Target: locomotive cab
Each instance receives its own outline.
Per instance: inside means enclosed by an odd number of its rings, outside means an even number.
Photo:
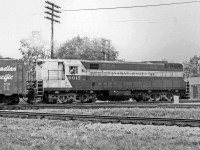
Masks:
[[[32,82],[34,86],[30,90],[29,88],[29,93],[34,93],[35,96],[31,96],[31,94],[29,94],[30,99],[28,100],[30,101],[34,101],[39,100],[43,101],[47,103],[58,103],[85,102],[91,100],[92,94],[88,94],[86,91],[82,90],[77,90],[77,88],[81,81],[81,76],[84,69],[79,60],[50,60],[46,59],[48,60],[38,60],[36,64],[35,71],[35,78],[33,82]],[[73,83],[73,88],[72,86]]]

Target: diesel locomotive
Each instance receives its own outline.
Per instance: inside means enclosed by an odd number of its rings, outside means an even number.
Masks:
[[[145,101],[152,100],[158,101],[162,100],[169,101],[173,100],[173,95],[178,95],[183,99],[185,95],[186,84],[183,78],[183,66],[179,63],[170,63],[166,61],[157,61],[135,62],[109,61],[76,60],[70,59],[38,59],[34,71],[27,71],[27,93],[28,101],[31,102],[36,100],[40,100],[46,103],[60,103],[83,102],[92,102],[96,100],[126,100],[131,98],[137,101],[143,100]]]

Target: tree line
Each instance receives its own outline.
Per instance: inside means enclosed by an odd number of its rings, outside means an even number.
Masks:
[[[93,60],[107,60],[114,61],[118,60],[118,52],[112,44],[110,40],[103,38],[97,38],[91,39],[87,37],[83,37],[77,36],[69,40],[68,40],[59,46],[57,46],[54,50],[54,58],[61,59],[72,59]],[[19,50],[22,55],[22,58],[25,63],[32,68],[34,67],[34,63],[38,58],[45,59],[51,58],[50,53],[50,47],[48,42],[44,40],[41,34],[41,32],[37,31],[33,31],[31,37],[24,39],[23,38],[20,42],[20,46]]]
[[[104,60],[119,61],[118,56],[119,52],[114,47],[109,39],[101,38],[97,38],[91,39],[87,37],[83,37],[77,36],[69,40],[68,40],[55,48],[54,53],[54,57],[58,59],[72,59],[93,60]],[[20,46],[19,50],[22,55],[22,59],[27,65],[28,63],[29,69],[30,69],[34,68],[34,64],[38,58],[45,59],[51,58],[50,53],[50,43],[44,40],[40,31],[33,31],[31,36],[29,38],[23,39],[20,42]],[[194,57],[190,58],[190,60],[188,61],[183,62],[183,66],[184,74],[185,77],[193,76],[198,74],[199,67],[198,60],[200,60],[200,56],[195,55]],[[0,58],[2,57],[1,55]]]

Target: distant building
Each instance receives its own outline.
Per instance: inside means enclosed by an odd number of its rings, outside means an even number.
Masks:
[[[190,92],[189,96],[190,94],[190,99],[200,99],[200,75],[198,76],[193,76],[188,79],[189,81],[189,94]]]
[[[192,76],[188,78],[189,84],[189,91],[190,99],[200,99],[200,61],[198,61],[198,71],[196,75],[192,75]]]

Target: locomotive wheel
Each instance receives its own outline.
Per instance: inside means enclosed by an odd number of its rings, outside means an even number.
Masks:
[[[143,95],[143,101],[150,101],[151,99],[150,95],[146,94],[147,95]]]
[[[173,95],[171,94],[167,94],[168,101],[173,101]]]
[[[95,99],[94,95],[89,95],[88,102],[89,103],[95,102]]]
[[[76,99],[77,95],[72,93],[73,94],[69,94],[68,97],[67,103],[71,103],[76,102]]]
[[[170,101],[170,100],[167,94],[162,94],[161,97],[161,101]]]
[[[73,103],[74,99],[73,101],[73,98],[69,97],[69,100],[68,98],[67,103]]]
[[[51,96],[47,93],[45,93],[43,97],[44,102],[48,104],[56,104],[57,102],[57,97],[52,96],[51,101],[50,100],[49,96]]]
[[[160,101],[161,99],[160,95],[156,95],[155,98],[156,101]]]
[[[52,96],[51,101],[50,101],[48,97],[48,102],[51,104],[56,104],[57,102],[57,97],[56,96]]]
[[[83,95],[82,97],[82,101],[80,102],[84,102],[82,103],[87,102],[88,102],[88,96],[87,95]]]

